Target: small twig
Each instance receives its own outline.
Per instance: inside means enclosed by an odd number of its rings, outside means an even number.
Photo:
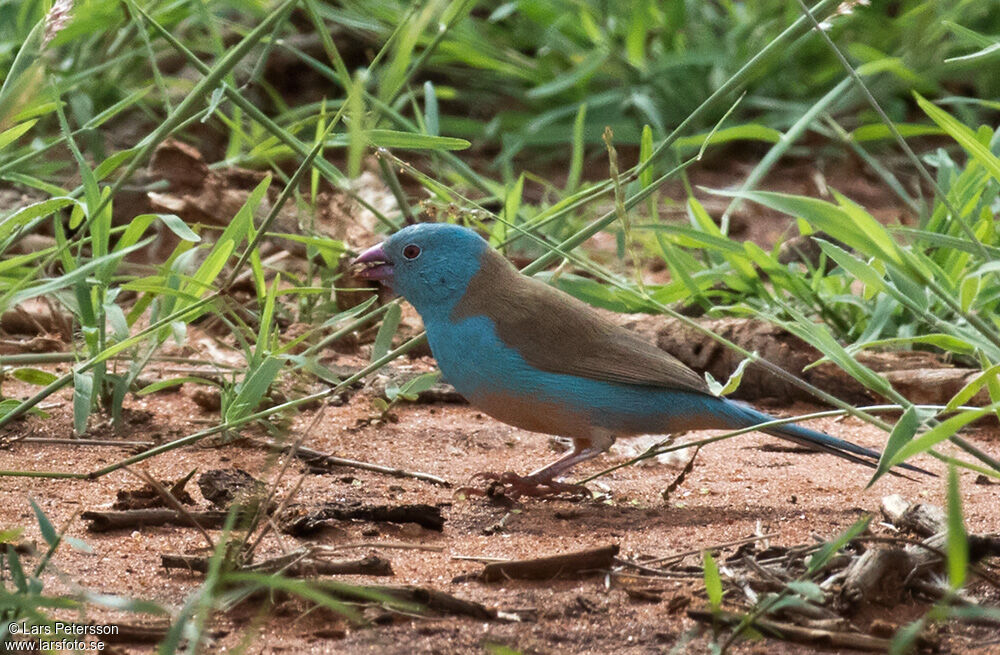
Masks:
[[[414,609],[423,608],[444,614],[468,616],[478,620],[496,620],[497,612],[479,603],[463,599],[441,591],[424,587],[406,586],[346,586],[338,582],[336,587],[324,585],[322,581],[317,581],[316,586],[327,593],[346,601],[359,601],[371,604],[371,593],[388,596],[400,603],[413,605]]]
[[[700,451],[701,446],[696,446],[689,460],[682,470],[660,495],[664,501],[667,501],[671,493],[673,493],[683,482],[693,469],[693,466],[697,456]]]
[[[486,563],[507,562],[512,560],[509,558],[500,558],[479,556],[457,555],[452,555],[451,560],[470,561],[482,563]]]
[[[154,446],[155,442],[139,441],[131,441],[88,439],[49,438],[39,437],[23,437],[16,440],[25,443],[31,443],[61,445],[90,446],[98,446],[140,448],[146,448]]]
[[[311,465],[328,468],[335,466],[360,469],[389,475],[394,477],[415,479],[446,487],[452,486],[449,482],[437,476],[420,472],[413,472],[391,467],[338,457],[300,446],[291,454]],[[292,451],[291,446],[279,444],[273,441],[260,439],[249,439],[248,442],[254,445],[286,452]]]
[[[781,533],[774,532],[765,534],[753,536],[687,551],[650,560],[642,563],[646,566],[674,559],[681,560],[687,557],[701,554],[705,550],[714,551],[764,540],[779,536]]]
[[[632,561],[619,558],[615,558],[614,563],[641,571],[651,576],[660,578],[671,577],[675,577],[679,574],[683,577],[689,577],[688,572],[677,572],[649,567]],[[704,574],[698,573],[692,573],[691,576],[696,577],[700,577]]]
[[[612,571],[611,576],[632,579],[654,580],[662,582],[666,578],[693,579],[703,579],[704,575],[703,572],[674,571],[662,570],[654,570],[657,572],[653,575],[645,575],[626,573],[619,571]],[[628,565],[632,566],[631,561]]]
[[[421,550],[431,552],[442,552],[446,549],[442,546],[436,546],[424,544],[414,544],[394,542],[353,542],[355,543],[342,544],[331,546],[317,546],[324,552],[331,552],[356,548],[379,548],[409,550]]]
[[[888,652],[891,642],[890,640],[855,632],[834,631],[800,626],[790,623],[780,622],[761,618],[753,619],[752,625],[759,630],[780,639],[799,643],[818,644],[833,647],[843,647],[876,652]],[[739,625],[745,620],[743,616],[725,612],[712,612],[705,610],[692,610],[687,610],[687,615],[696,621],[729,626]]]
[[[178,499],[157,480],[143,469],[134,470],[127,466],[123,469],[133,475],[143,480],[159,494],[164,501],[176,511],[189,520],[192,525],[201,533],[211,550],[215,550],[215,543],[207,531],[192,514]],[[186,482],[192,476],[194,471],[181,481]]]
[[[490,563],[485,566],[481,577],[486,583],[507,579],[540,579],[545,580],[576,573],[610,569],[619,550],[617,544],[570,553],[532,559]]]
[[[377,522],[404,523],[415,523],[425,528],[437,531],[441,531],[445,522],[439,507],[425,504],[346,506],[334,503],[327,503],[319,509],[283,522],[283,530],[287,533],[299,536],[310,533],[324,526],[328,521],[359,520]]]
[[[256,525],[266,514],[263,508],[270,507],[277,490],[280,481],[286,472],[304,440],[320,421],[326,410],[327,405],[325,402],[316,413],[309,425],[302,433],[290,446],[286,453],[291,456],[286,458],[269,490],[265,502],[260,504],[248,530],[247,535],[251,534]],[[245,549],[244,556],[247,562],[251,560],[254,552],[268,532],[275,527],[274,522],[269,520],[253,542]],[[294,498],[304,481],[304,476],[301,476],[289,494],[285,496],[273,515],[280,516],[290,502]]]
[[[217,511],[199,511],[182,513],[174,509],[158,508],[119,511],[86,511],[81,514],[81,519],[91,522],[87,529],[92,532],[104,532],[119,529],[132,529],[150,526],[175,525],[186,527],[191,527],[193,518],[202,529],[221,529],[225,523],[227,512]]]
[[[278,573],[290,577],[309,577],[317,575],[346,575],[350,574],[380,576],[392,576],[393,572],[389,560],[375,556],[367,556],[359,559],[337,560],[325,560],[312,558],[307,551],[299,551],[287,555],[262,561],[254,565],[238,567],[237,572]],[[209,557],[163,554],[161,558],[161,565],[168,569],[175,568],[186,569],[200,573],[208,572],[210,561]]]

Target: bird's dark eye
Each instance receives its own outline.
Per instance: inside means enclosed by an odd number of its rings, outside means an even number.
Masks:
[[[416,259],[421,253],[421,248],[415,244],[410,244],[405,246],[402,252],[403,255],[406,259],[411,260]]]

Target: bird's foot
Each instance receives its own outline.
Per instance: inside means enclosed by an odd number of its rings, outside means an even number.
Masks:
[[[592,493],[584,485],[565,483],[533,476],[521,476],[512,472],[499,473],[487,472],[482,472],[473,476],[473,480],[483,480],[488,482],[485,488],[474,486],[466,486],[458,488],[455,493],[483,496],[494,498],[502,496],[512,499],[516,499],[525,496],[540,498],[561,496],[565,495],[573,499],[583,499],[592,497]]]

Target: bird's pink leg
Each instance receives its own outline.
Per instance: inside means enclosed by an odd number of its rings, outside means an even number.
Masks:
[[[494,481],[493,485],[485,491],[476,488],[464,487],[459,491],[481,495],[495,495],[499,492],[514,498],[525,496],[539,497],[554,496],[565,493],[575,496],[591,496],[590,490],[581,485],[565,483],[556,481],[574,466],[597,456],[604,452],[615,439],[600,439],[600,445],[595,445],[594,440],[586,440],[574,439],[574,447],[568,454],[526,476],[521,476],[512,472],[499,473],[486,472],[480,473],[473,477]]]

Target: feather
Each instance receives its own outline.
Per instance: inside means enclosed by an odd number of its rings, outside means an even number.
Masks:
[[[505,344],[514,349],[532,366],[547,372],[572,375],[600,381],[709,393],[707,384],[700,376],[674,357],[631,332],[599,316],[588,305],[557,289],[521,274],[495,250],[487,249],[480,257],[480,269],[470,281],[463,296],[451,311],[451,319],[455,321],[474,316],[487,316],[495,325],[498,336]]]

